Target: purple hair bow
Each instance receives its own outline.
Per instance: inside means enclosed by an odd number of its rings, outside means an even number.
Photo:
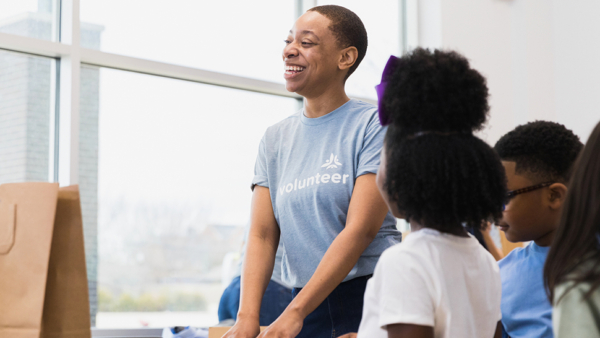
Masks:
[[[391,119],[389,115],[384,108],[383,101],[384,93],[390,78],[397,67],[399,58],[392,55],[388,60],[382,74],[381,84],[375,86],[378,98],[378,112],[380,123],[383,126],[389,125],[391,123]]]

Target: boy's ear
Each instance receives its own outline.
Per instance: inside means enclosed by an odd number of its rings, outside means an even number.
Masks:
[[[548,201],[551,209],[556,210],[560,209],[566,197],[568,189],[565,184],[561,183],[555,183],[551,185],[550,184],[549,189],[550,193]]]

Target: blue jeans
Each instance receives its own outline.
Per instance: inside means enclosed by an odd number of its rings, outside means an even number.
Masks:
[[[297,338],[327,338],[338,337],[347,333],[353,332],[357,332],[362,316],[364,297],[367,281],[372,275],[355,278],[346,282],[341,283],[310,315],[305,318],[303,328]],[[295,298],[302,289],[294,288],[293,295]]]
[[[278,318],[292,300],[291,290],[271,280],[268,285],[263,298],[259,318],[259,322],[261,326],[268,326]],[[218,311],[219,321],[231,319],[237,320],[237,313],[239,309],[241,278],[236,276],[225,290],[220,300]]]

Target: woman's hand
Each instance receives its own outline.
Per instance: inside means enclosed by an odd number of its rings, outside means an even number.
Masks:
[[[260,331],[260,327],[258,321],[250,321],[238,320],[234,325],[222,338],[255,338],[259,335]]]
[[[357,333],[350,333],[346,334],[342,336],[338,337],[341,338],[355,338],[357,337]]]
[[[303,326],[304,318],[298,314],[297,314],[292,311],[285,310],[283,314],[264,331],[257,338],[295,338],[300,332]]]
[[[286,310],[283,314],[264,331],[257,338],[295,338],[300,332],[303,326],[304,318],[297,314],[291,311]]]

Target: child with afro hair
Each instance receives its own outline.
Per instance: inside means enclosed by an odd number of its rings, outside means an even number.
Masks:
[[[393,214],[410,222],[412,233],[401,243],[385,250],[366,289],[362,322],[357,335],[361,338],[421,338],[488,337],[499,336],[501,285],[498,266],[494,258],[468,232],[466,227],[481,228],[487,221],[501,217],[506,194],[505,174],[497,153],[482,140],[473,135],[473,131],[481,129],[488,116],[488,91],[485,78],[470,66],[468,60],[456,52],[424,49],[418,48],[400,58],[391,57],[383,75],[382,84],[378,86],[380,122],[389,125],[385,139],[377,181],[381,193]]]

